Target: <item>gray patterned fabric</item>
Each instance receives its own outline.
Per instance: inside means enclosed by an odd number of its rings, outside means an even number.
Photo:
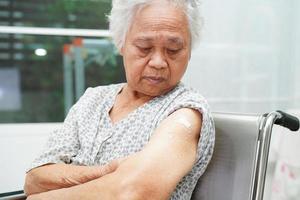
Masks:
[[[76,104],[72,107],[61,128],[53,132],[49,139],[45,149],[42,153],[32,164],[30,169],[49,163],[63,163],[79,165],[103,165],[114,159],[127,156],[133,153],[140,151],[150,139],[151,135],[162,120],[175,111],[181,108],[192,108],[197,110],[202,113],[203,119],[201,135],[198,145],[197,159],[192,169],[181,181],[177,186],[171,197],[172,200],[186,200],[190,199],[194,188],[198,180],[205,170],[208,163],[212,156],[215,137],[213,120],[207,103],[203,97],[196,91],[187,87],[180,83],[171,91],[164,95],[156,97],[138,108],[132,112],[125,118],[113,124],[110,119],[109,112],[113,105],[117,95],[125,84],[120,84],[105,86],[101,86],[94,88],[88,88],[85,93]]]

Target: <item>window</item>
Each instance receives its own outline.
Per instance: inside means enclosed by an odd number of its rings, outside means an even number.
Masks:
[[[106,18],[106,14],[108,14],[111,8],[111,0],[45,0],[41,1],[37,0],[0,0],[0,25],[5,26],[37,27],[71,28],[86,29],[108,29],[108,24]]]
[[[28,1],[16,0],[2,0],[0,4],[0,22],[2,26],[7,25],[14,28],[20,28],[18,32],[6,33],[0,32],[0,123],[52,122],[62,122],[69,109],[84,91],[88,87],[92,87],[125,81],[122,60],[109,38],[105,37],[87,35],[91,32],[82,29],[106,30],[108,26],[105,15],[110,11],[111,1],[89,0],[50,0],[44,1],[32,0]],[[46,27],[51,29],[41,29],[38,34],[34,33],[36,27],[41,28]],[[21,33],[28,27],[32,27],[27,34]],[[71,34],[68,29],[56,29],[61,28],[72,28]],[[76,31],[83,31],[79,37]],[[61,31],[57,35],[57,30]]]

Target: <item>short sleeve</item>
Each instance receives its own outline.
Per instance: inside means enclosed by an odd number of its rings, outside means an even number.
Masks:
[[[91,89],[87,89],[83,96],[80,99],[70,110],[68,114],[60,128],[52,132],[42,152],[33,162],[29,168],[28,171],[32,169],[46,164],[53,163],[64,163],[68,164],[72,163],[72,158],[76,156],[80,147],[80,144],[78,136],[78,122],[77,124],[78,119],[77,114],[78,116],[78,109],[81,105],[83,101],[88,98],[90,92],[91,94]]]

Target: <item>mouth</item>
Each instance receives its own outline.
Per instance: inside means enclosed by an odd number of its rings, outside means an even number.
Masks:
[[[145,76],[144,79],[146,80],[151,84],[159,84],[163,82],[164,81],[166,80],[162,77],[149,76]]]

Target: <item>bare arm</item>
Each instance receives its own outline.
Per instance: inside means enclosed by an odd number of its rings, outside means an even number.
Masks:
[[[102,166],[79,166],[63,164],[51,164],[43,166],[33,169],[27,173],[24,187],[24,191],[27,196],[34,194],[45,192],[52,190],[71,187],[77,185],[82,184],[87,182],[101,177],[116,170],[121,160],[115,160],[110,163],[106,165]]]
[[[34,195],[29,198],[30,200],[37,199],[88,199],[110,199],[108,200],[130,199],[134,200],[147,199],[163,200],[168,199],[178,183],[191,169],[195,161],[198,141],[200,135],[201,125],[201,117],[200,113],[191,109],[180,109],[171,115],[161,123],[155,132],[150,141],[143,150],[129,157],[123,162],[120,165],[116,171],[110,174],[86,183],[72,187],[43,193],[36,196]]]

